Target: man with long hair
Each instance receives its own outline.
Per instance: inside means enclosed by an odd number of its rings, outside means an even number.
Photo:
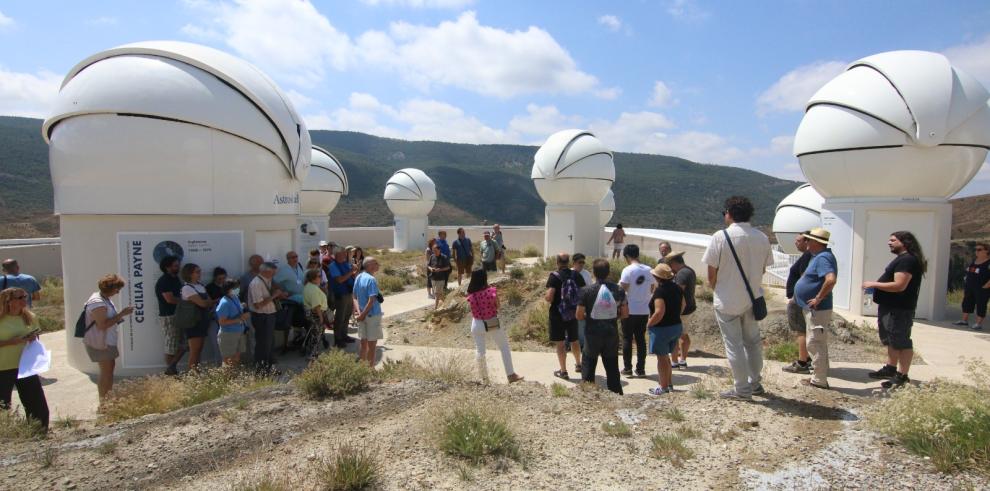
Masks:
[[[892,233],[888,241],[888,247],[895,256],[878,280],[864,282],[862,286],[866,292],[873,294],[873,300],[878,306],[878,328],[880,340],[887,349],[887,362],[881,369],[868,374],[872,379],[889,379],[882,383],[883,388],[897,388],[909,382],[908,373],[913,357],[913,344],[911,338],[911,328],[919,294],[922,277],[928,268],[920,245],[914,235],[906,230]]]

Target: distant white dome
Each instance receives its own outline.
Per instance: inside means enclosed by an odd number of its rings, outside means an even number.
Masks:
[[[796,236],[801,233],[822,226],[820,217],[824,198],[809,184],[803,184],[782,200],[777,207],[772,229],[782,250],[789,254],[800,254],[793,243]]]
[[[531,177],[541,198],[548,204],[597,204],[603,199],[615,180],[615,171],[612,152],[596,137],[591,132],[573,129],[558,132],[550,136],[535,154]]]
[[[613,190],[609,189],[605,196],[601,201],[599,205],[600,211],[600,223],[602,227],[608,224],[614,213],[616,208]]]
[[[990,147],[990,95],[980,83],[964,72],[952,66],[943,55],[924,51],[892,51],[868,57],[851,64],[848,70],[821,88],[808,103],[806,113],[795,135],[794,151],[809,182],[827,198],[855,197],[948,198],[965,186],[979,170]]]
[[[348,182],[346,174],[342,165],[333,155],[323,148],[313,145],[312,151],[311,165],[307,176],[301,187],[300,194],[300,213],[307,215],[328,215],[337,205],[341,197],[348,194]]]
[[[384,198],[391,211],[397,216],[414,217],[426,217],[434,206],[437,198],[436,186],[432,179],[419,169],[407,168],[395,172],[386,183]]]
[[[44,122],[43,135],[50,144],[50,159],[58,213],[109,214],[297,214],[299,184],[309,170],[311,144],[308,131],[289,100],[267,76],[243,60],[212,48],[188,43],[163,41],[131,44],[97,53],[74,66],[65,77],[50,117]],[[93,199],[104,195],[114,199]]]

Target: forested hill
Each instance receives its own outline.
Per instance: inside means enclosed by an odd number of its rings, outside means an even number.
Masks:
[[[431,223],[444,224],[495,222],[517,225],[542,224],[544,207],[529,176],[536,147],[517,145],[475,145],[389,139],[360,133],[316,130],[311,132],[313,142],[327,149],[341,160],[350,179],[350,193],[330,216],[334,226],[391,225],[391,216],[382,198],[384,183],[396,169],[414,167],[424,170],[437,184],[439,201],[431,216]],[[757,207],[756,225],[769,226],[776,203],[796,187],[797,183],[734,167],[700,164],[673,157],[641,154],[615,153],[617,177],[614,188],[618,208],[612,221],[635,227],[664,228],[691,231],[711,231],[721,225],[721,202],[730,194],[748,195]],[[41,120],[0,116],[0,219],[6,225],[0,229],[0,238],[58,235],[57,224],[52,217],[52,191],[47,160],[47,147],[41,137]]]

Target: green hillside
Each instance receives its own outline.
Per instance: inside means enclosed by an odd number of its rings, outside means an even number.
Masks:
[[[518,145],[474,145],[424,141],[416,142],[382,138],[362,133],[320,130],[311,132],[314,143],[327,149],[341,160],[350,179],[350,195],[342,200],[330,217],[334,226],[391,225],[391,216],[382,198],[385,180],[397,169],[409,167],[423,168],[437,183],[440,201],[431,215],[431,222],[439,224],[475,223],[484,220],[515,225],[542,224],[543,205],[529,177],[535,147]],[[711,231],[721,224],[721,202],[732,193],[750,196],[757,208],[756,225],[769,225],[775,205],[798,184],[740,168],[700,164],[673,157],[639,154],[615,153],[617,177],[614,187],[618,209],[612,221],[633,227],[665,228],[690,231]],[[0,238],[57,235],[57,223],[52,217],[52,193],[46,146],[40,134],[41,120],[0,116],[0,218],[7,226],[0,228]]]

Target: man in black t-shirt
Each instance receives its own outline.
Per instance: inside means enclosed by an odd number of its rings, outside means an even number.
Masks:
[[[554,372],[554,376],[564,379],[568,379],[569,375],[566,368],[565,338],[571,340],[571,352],[574,356],[576,365],[581,367],[581,355],[577,325],[577,320],[572,314],[570,319],[565,320],[559,308],[562,301],[562,294],[567,281],[573,280],[578,288],[586,286],[583,277],[569,269],[570,255],[566,253],[559,253],[556,259],[558,269],[549,275],[546,285],[547,290],[544,298],[549,304],[549,340],[555,343],[560,369]]]
[[[623,394],[618,364],[618,351],[619,341],[617,320],[628,316],[628,307],[625,297],[625,291],[617,284],[605,281],[609,274],[609,261],[602,259],[596,259],[593,264],[593,273],[597,282],[581,289],[580,301],[576,313],[577,319],[585,321],[585,339],[582,369],[582,381],[594,383],[597,360],[600,355],[606,374],[608,390],[618,394]]]
[[[784,372],[803,374],[809,374],[811,367],[809,361],[810,357],[807,350],[806,337],[806,324],[802,308],[797,304],[794,298],[794,287],[805,271],[813,256],[807,249],[807,239],[802,235],[811,231],[806,231],[796,237],[794,241],[795,246],[802,254],[799,258],[790,268],[786,283],[787,313],[788,326],[795,335],[798,348],[799,356],[792,364],[782,368]]]
[[[428,263],[428,270],[432,281],[433,293],[435,300],[435,309],[438,309],[445,298],[447,281],[451,270],[451,266],[449,257],[443,254],[441,248],[437,243],[432,246],[432,253]]]
[[[155,292],[159,308],[159,317],[164,336],[164,355],[167,367],[165,373],[170,376],[177,373],[177,364],[184,352],[183,332],[173,323],[177,304],[181,298],[180,291],[182,287],[182,282],[178,276],[180,265],[180,258],[173,256],[167,256],[158,263],[163,275],[156,281]]]
[[[880,379],[889,379],[882,383],[883,388],[899,387],[909,381],[908,372],[913,356],[913,344],[911,338],[911,328],[919,294],[922,277],[926,270],[926,263],[921,247],[911,232],[899,231],[892,234],[888,241],[888,247],[896,257],[886,268],[878,281],[866,281],[862,286],[867,293],[873,290],[873,300],[878,306],[878,328],[881,341],[887,348],[887,362],[880,370],[868,373],[871,378]]]
[[[964,281],[964,296],[961,304],[962,316],[961,320],[953,324],[961,326],[969,326],[969,316],[975,311],[977,315],[976,323],[972,326],[972,330],[982,330],[982,325],[987,313],[987,306],[990,299],[990,243],[980,242],[975,245],[975,258],[966,269]]]

